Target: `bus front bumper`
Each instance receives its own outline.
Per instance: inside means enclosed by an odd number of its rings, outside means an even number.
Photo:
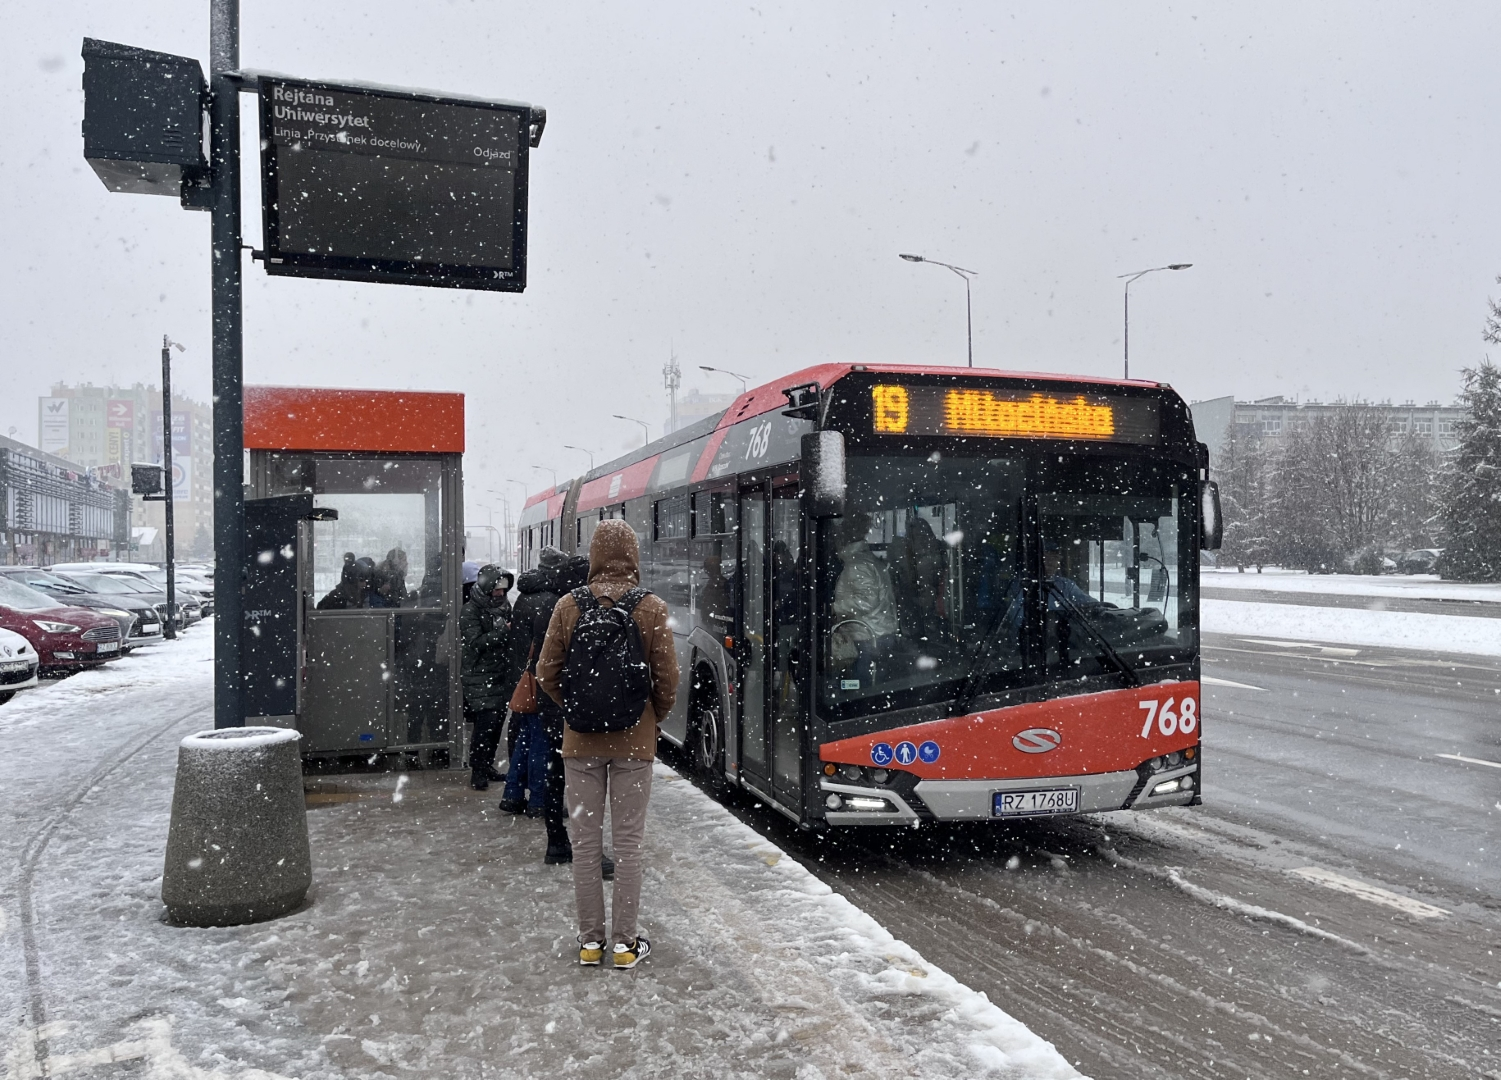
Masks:
[[[1187,805],[1197,796],[1198,764],[1144,773],[1138,770],[1082,775],[1024,779],[920,780],[913,789],[911,802],[889,787],[873,788],[824,779],[819,786],[825,798],[825,821],[830,825],[910,824],[922,819],[945,821],[997,820],[994,809],[996,793],[1077,788],[1079,813]]]

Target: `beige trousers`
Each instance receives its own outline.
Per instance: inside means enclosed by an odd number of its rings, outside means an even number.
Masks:
[[[603,845],[603,824],[607,795],[609,800],[615,868],[613,887],[612,935],[614,943],[630,943],[636,939],[643,871],[643,845],[653,763],[647,760],[598,757],[564,758],[565,790],[580,940],[605,943],[606,915],[601,868]]]

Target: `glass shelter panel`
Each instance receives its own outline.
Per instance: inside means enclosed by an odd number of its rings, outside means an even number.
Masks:
[[[314,462],[315,507],[336,510],[337,519],[315,521],[313,544],[313,591],[318,611],[360,608],[442,607],[441,465],[435,461],[352,459]]]

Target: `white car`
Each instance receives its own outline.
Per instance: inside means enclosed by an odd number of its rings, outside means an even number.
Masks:
[[[39,657],[37,653],[24,636],[0,627],[0,704],[6,703],[20,690],[35,688],[38,684]]]

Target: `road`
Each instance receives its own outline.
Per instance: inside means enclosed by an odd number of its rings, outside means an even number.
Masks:
[[[1501,835],[1501,764],[1501,731],[1501,661],[1212,636],[1205,642],[1204,806],[1137,814],[1120,813],[983,828],[940,828],[820,839],[802,836],[746,802],[737,811],[909,944],[1049,1039],[1084,1072],[1096,1077],[1501,1077]]]

